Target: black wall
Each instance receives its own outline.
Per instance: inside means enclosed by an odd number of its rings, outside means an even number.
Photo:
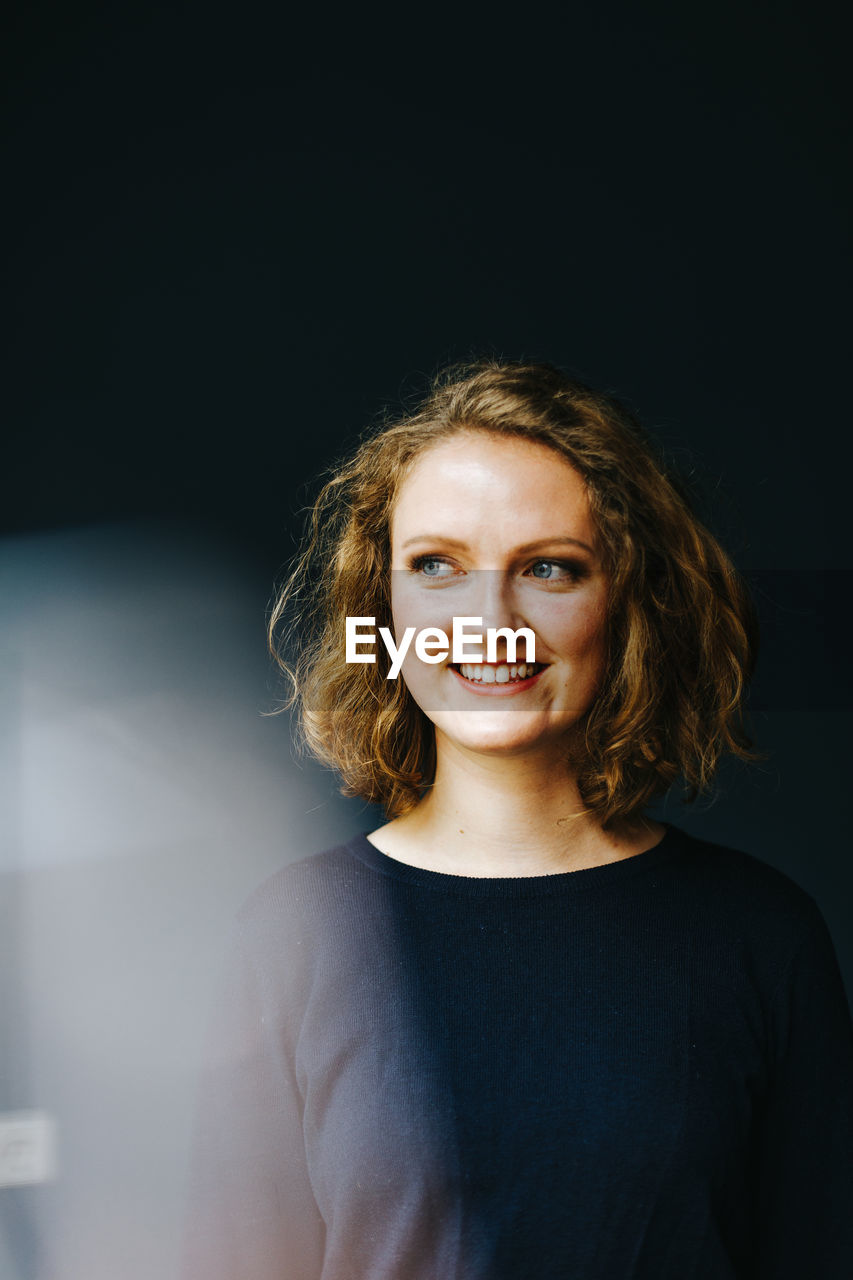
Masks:
[[[300,486],[386,402],[442,360],[477,350],[547,357],[621,393],[711,484],[743,555],[757,567],[846,568],[847,437],[845,379],[850,254],[847,81],[839,6],[726,4],[707,9],[672,4],[569,6],[502,17],[488,10],[321,11],[311,18],[281,6],[26,5],[7,18],[5,144],[8,342],[2,376],[13,451],[1,517],[7,531],[163,512],[205,515],[267,547],[280,542]]]

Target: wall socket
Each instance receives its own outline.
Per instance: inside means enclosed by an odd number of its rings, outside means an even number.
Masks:
[[[0,1187],[36,1184],[49,1181],[57,1177],[57,1159],[56,1126],[53,1117],[45,1111],[0,1112]]]

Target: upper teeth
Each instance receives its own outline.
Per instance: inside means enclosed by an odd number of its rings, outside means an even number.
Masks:
[[[534,673],[536,668],[535,664],[522,663],[518,664],[507,664],[491,665],[483,663],[479,664],[461,664],[459,670],[463,677],[475,681],[487,683],[507,683],[513,680],[526,678]]]

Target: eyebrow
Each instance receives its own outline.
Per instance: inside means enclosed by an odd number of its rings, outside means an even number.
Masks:
[[[522,545],[515,549],[516,553],[521,554],[531,553],[539,548],[553,546],[557,544],[567,544],[579,547],[594,555],[593,548],[581,540],[565,535],[551,536]],[[465,542],[443,534],[421,534],[408,539],[402,545],[403,549],[418,542],[435,542],[455,547],[461,550],[468,550],[469,546]]]

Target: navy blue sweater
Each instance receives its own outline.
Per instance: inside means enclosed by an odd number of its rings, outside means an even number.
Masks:
[[[853,1267],[853,1028],[828,931],[813,900],[787,877],[747,854],[708,844],[670,827],[659,845],[635,857],[592,869],[537,877],[469,878],[411,868],[379,852],[364,838],[289,866],[262,885],[241,910],[201,1093],[184,1276],[189,1280],[378,1280],[628,1280],[851,1280]]]

